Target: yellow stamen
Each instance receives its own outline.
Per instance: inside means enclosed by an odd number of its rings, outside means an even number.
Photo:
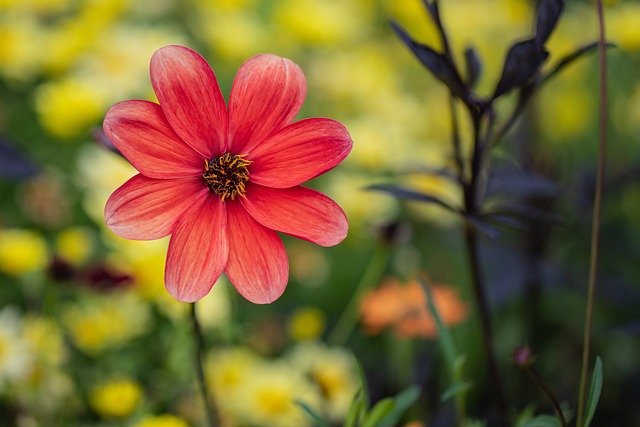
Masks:
[[[245,197],[246,188],[245,185],[249,178],[249,172],[247,168],[253,161],[245,159],[246,154],[236,155],[229,153],[224,153],[223,155],[209,159],[205,159],[205,171],[202,175],[209,189],[222,198],[223,201],[228,198],[234,200],[236,196]]]

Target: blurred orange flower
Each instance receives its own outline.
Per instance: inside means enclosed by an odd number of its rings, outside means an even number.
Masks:
[[[426,296],[421,284],[416,280],[411,280],[406,283],[400,283],[396,278],[386,278],[378,288],[365,294],[360,304],[360,319],[365,333],[372,335],[378,334],[387,328],[393,328],[398,338],[408,338],[415,337],[434,338],[438,335],[435,321],[428,309]],[[450,326],[457,324],[465,320],[468,315],[468,307],[459,297],[456,290],[449,286],[443,285],[431,285],[431,291],[435,305],[444,324]]]

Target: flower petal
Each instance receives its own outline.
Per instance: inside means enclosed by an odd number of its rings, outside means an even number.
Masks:
[[[203,203],[196,204],[183,215],[176,225],[169,244],[165,269],[165,286],[169,293],[179,301],[194,302],[206,296],[222,272],[227,262],[229,251],[227,232],[227,215],[224,203],[218,197],[210,196],[205,199]]]
[[[235,78],[232,87],[229,102],[230,149],[236,154],[246,153],[272,133],[291,123],[303,103],[306,93],[306,81],[303,73],[299,66],[290,60],[270,54],[261,54],[251,58],[242,65]]]
[[[346,237],[348,230],[348,223],[345,213],[333,200],[318,191],[300,186],[287,189],[274,189],[254,184],[250,184],[247,188],[247,197],[241,198],[241,203],[253,218],[266,227],[275,230],[324,246],[332,246],[338,244]]]
[[[256,222],[245,210],[239,202],[227,202],[228,216],[229,246],[229,258],[225,273],[241,295],[248,300],[258,304],[271,303],[281,296],[286,287],[288,279],[288,258],[283,244],[276,232],[265,227]]]
[[[208,189],[199,178],[181,179],[156,179],[150,178],[138,173],[113,192],[106,203],[104,213],[107,226],[116,234],[124,238],[138,240],[150,240],[162,238],[171,233],[176,222],[191,205],[204,199],[208,193]]]
[[[108,138],[138,171],[151,178],[173,178],[198,175],[204,171],[204,158],[181,140],[168,123],[160,106],[152,102],[140,100],[132,100],[118,103],[111,107],[107,113],[103,125],[104,131]]]
[[[251,150],[248,156],[253,162],[249,168],[251,181],[263,185],[275,188],[286,188],[298,185],[331,169],[344,160],[351,150],[353,143],[346,128],[338,122],[330,119],[320,118],[313,118],[299,121],[284,128]]]
[[[150,70],[152,86],[167,119],[171,126],[180,137],[203,156],[210,158],[225,152],[228,121],[226,106],[215,75],[206,60],[196,52],[186,47],[173,45],[164,47],[156,51],[151,59]]]

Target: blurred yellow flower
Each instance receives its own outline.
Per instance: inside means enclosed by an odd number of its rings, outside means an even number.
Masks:
[[[95,237],[91,229],[87,227],[79,227],[71,227],[64,230],[59,233],[56,238],[56,255],[60,257],[71,264],[78,265],[86,262],[93,250]]]
[[[265,363],[259,356],[250,350],[242,347],[232,347],[228,348],[217,349],[207,356],[205,372],[207,373],[207,381],[212,392],[215,398],[222,410],[227,409],[231,403],[235,400],[238,390],[246,386],[248,379],[257,368]]]
[[[109,101],[102,89],[90,81],[76,78],[68,78],[57,81],[49,81],[36,88],[35,99],[35,108],[40,122],[45,129],[54,136],[60,138],[69,138],[77,135],[83,131],[88,131],[90,126],[98,123]]]
[[[637,24],[640,22],[640,3],[636,2],[621,2],[620,4],[607,10],[605,16],[607,19],[607,40],[610,40],[622,49],[637,52],[640,47],[640,25]]]
[[[121,378],[108,381],[94,388],[90,393],[89,400],[91,407],[100,415],[105,418],[124,418],[132,414],[138,406],[142,398],[142,387],[135,381],[128,378]]]
[[[382,193],[366,190],[366,187],[372,184],[371,177],[364,174],[343,172],[335,170],[328,185],[329,190],[327,191],[332,197],[344,210],[350,221],[350,229],[355,230],[373,222],[384,222],[394,217],[398,209],[398,201],[392,197]],[[351,234],[358,234],[356,231]]]
[[[28,342],[22,335],[23,331],[22,319],[19,312],[13,307],[5,307],[0,310],[0,391],[4,392],[7,387],[26,379],[30,373],[31,363],[33,359],[33,355]]]
[[[59,326],[54,320],[44,317],[32,315],[28,315],[24,318],[23,327],[23,336],[28,343],[33,352],[35,360],[34,375],[41,375],[47,370],[58,367],[66,360],[67,352],[62,332]]]
[[[233,402],[233,411],[240,425],[258,425],[262,427],[302,427],[309,426],[310,422],[302,410],[294,401],[300,401],[317,411],[320,407],[320,397],[318,392],[306,378],[287,364],[273,362],[259,369],[254,370],[245,383],[238,391],[237,399]]]
[[[294,341],[304,341],[319,338],[325,330],[326,320],[324,313],[316,307],[308,306],[299,308],[292,313],[289,319],[288,326],[289,334]]]
[[[16,276],[43,269],[47,264],[49,260],[49,256],[47,246],[44,239],[41,235],[34,231],[22,229],[0,229],[0,271],[10,275]]]
[[[144,299],[157,301],[166,314],[177,314],[182,311],[182,305],[166,305],[166,300],[162,294],[167,294],[164,288],[164,264],[168,239],[153,241],[134,241],[123,239],[111,233],[105,233],[103,237],[112,252],[108,256],[107,261],[110,266],[133,277],[133,290]]]
[[[312,45],[328,46],[353,40],[360,36],[366,35],[367,29],[365,25],[368,21],[371,8],[361,7],[356,3],[337,0],[310,0],[302,2],[298,0],[283,0],[274,4],[275,8],[275,21],[286,31],[300,43]],[[359,19],[353,19],[356,15]]]
[[[62,316],[63,324],[70,334],[73,342],[79,349],[90,355],[96,355],[106,349],[119,346],[144,333],[148,328],[151,314],[149,305],[132,292],[122,291],[92,296],[87,295],[79,301],[63,308]]]
[[[28,81],[38,74],[41,64],[41,52],[39,48],[44,42],[46,35],[36,21],[33,16],[18,15],[5,13],[4,19],[0,18],[0,74],[8,79],[20,82]]]
[[[296,345],[289,356],[293,364],[306,375],[310,378],[320,391],[322,398],[322,409],[333,422],[343,421],[346,415],[355,394],[360,386],[355,357],[348,350],[341,348],[330,348],[318,341],[309,341]]]
[[[74,384],[64,365],[68,354],[61,329],[55,320],[31,314],[26,314],[23,321],[23,336],[31,352],[29,375],[25,379],[24,386],[15,389],[21,405],[27,413],[37,415],[41,419],[52,419],[59,410],[70,411],[81,405]]]
[[[563,143],[583,134],[593,122],[597,109],[592,95],[580,83],[586,81],[573,74],[573,80],[568,79],[565,75],[557,78],[539,93],[540,105],[539,109],[541,117],[540,126],[547,140]]]
[[[196,304],[196,312],[199,321],[203,329],[214,329],[224,327],[230,319],[231,309],[231,303],[228,293],[229,282],[225,276],[221,276],[215,283],[210,292]],[[156,267],[161,274],[157,274],[160,280],[154,283],[154,292],[149,294],[162,312],[174,320],[186,321],[187,317],[190,316],[191,304],[178,301],[165,291],[162,274],[164,262],[164,256],[161,263]],[[138,282],[137,270],[132,271],[135,282]]]
[[[231,62],[243,61],[259,52],[273,50],[273,31],[266,26],[260,19],[259,12],[254,10],[230,11],[222,11],[212,8],[204,8],[195,19],[195,25],[200,35],[217,55]]]
[[[79,187],[85,189],[84,193],[83,206],[88,215],[98,224],[104,224],[104,206],[111,193],[123,182],[135,175],[136,171],[130,163],[121,156],[106,149],[91,145],[80,150],[77,166],[78,170],[77,183]],[[105,233],[109,236],[113,236],[113,233]]]
[[[174,415],[168,414],[162,414],[164,415],[150,416],[144,417],[142,420],[133,424],[133,427],[189,427],[188,423],[184,420]]]
[[[108,32],[104,32],[97,36],[89,52],[77,66],[74,70],[74,75],[81,76],[101,87],[107,92],[108,104],[114,103],[131,96],[148,98],[154,100],[152,90],[148,82],[149,76],[149,59],[158,47],[170,44],[186,44],[185,35],[170,27],[135,24],[125,22],[115,22],[110,28]]]

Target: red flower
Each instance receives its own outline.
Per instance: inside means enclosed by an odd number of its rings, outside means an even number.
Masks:
[[[205,296],[223,271],[241,294],[251,302],[270,303],[282,295],[288,280],[288,258],[277,231],[325,246],[335,245],[346,237],[348,224],[345,214],[335,202],[317,191],[299,185],[337,166],[350,152],[352,144],[348,131],[338,122],[324,118],[311,118],[292,123],[304,100],[307,85],[301,69],[292,61],[269,54],[256,55],[242,65],[234,80],[227,108],[213,71],[199,54],[183,46],[165,46],[153,55],[150,66],[151,83],[160,104],[141,100],[128,100],[115,105],[107,112],[103,128],[110,140],[140,173],[125,183],[112,194],[105,207],[105,221],[113,232],[126,239],[151,240],[171,235],[165,267],[165,287],[177,300],[193,302]]]

